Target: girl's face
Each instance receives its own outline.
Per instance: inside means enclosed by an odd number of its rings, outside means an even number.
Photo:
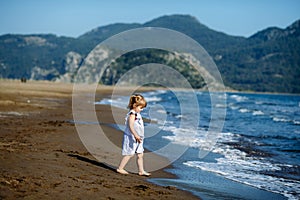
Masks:
[[[134,108],[134,111],[140,113],[143,109],[143,107],[142,106],[138,106]]]

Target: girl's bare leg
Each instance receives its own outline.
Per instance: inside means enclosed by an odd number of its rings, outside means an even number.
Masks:
[[[143,173],[144,172],[143,157],[143,153],[139,153],[138,155],[137,153],[137,164],[139,172],[139,173]]]
[[[126,165],[130,159],[133,155],[126,155],[125,157],[124,155],[117,170],[117,172],[118,172],[122,174],[128,174],[128,172],[124,169]]]
[[[139,171],[139,175],[144,176],[149,176],[152,174],[150,173],[149,173],[144,170],[143,159],[143,153],[139,153],[141,154],[137,154],[137,163]]]

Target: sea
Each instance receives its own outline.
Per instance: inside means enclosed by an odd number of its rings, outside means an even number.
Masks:
[[[150,119],[152,122],[145,123],[145,148],[151,151],[155,151],[160,148],[171,143],[186,147],[185,151],[172,163],[172,167],[165,170],[176,175],[176,179],[156,178],[150,178],[149,181],[159,185],[166,186],[171,185],[191,192],[202,199],[243,199],[247,200],[260,199],[287,199],[291,200],[300,199],[300,96],[287,94],[265,94],[234,92],[214,93],[214,98],[222,99],[223,104],[213,104],[212,99],[212,93],[200,91],[180,91],[159,90],[142,93],[148,102],[147,108],[141,113],[143,117]],[[214,135],[216,141],[212,143],[208,153],[203,156],[199,156],[207,139],[207,132],[210,127],[214,107],[219,107],[226,111],[223,119],[219,122],[222,127],[218,133]],[[111,99],[105,99],[95,103],[108,104],[122,108],[126,108],[129,96],[116,96]],[[191,97],[178,100],[178,96],[190,97],[188,96],[195,95],[199,108],[199,112],[189,114],[188,112],[182,113],[182,106],[194,105]],[[183,130],[180,124],[183,118],[200,120],[197,126],[185,126]],[[147,137],[147,130],[154,126],[161,131]],[[194,132],[192,140],[190,134],[188,132]]]

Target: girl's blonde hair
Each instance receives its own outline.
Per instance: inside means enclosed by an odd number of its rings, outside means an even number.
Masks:
[[[128,106],[129,109],[132,109],[138,106],[142,106],[144,109],[147,105],[147,103],[144,97],[140,94],[133,94],[130,98]]]

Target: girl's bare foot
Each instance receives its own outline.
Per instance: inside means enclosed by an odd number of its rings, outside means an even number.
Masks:
[[[122,169],[117,169],[116,171],[121,174],[125,174],[123,175],[129,174],[126,170]]]
[[[149,173],[145,171],[141,172],[139,172],[139,175],[142,176],[151,176],[151,173]]]

